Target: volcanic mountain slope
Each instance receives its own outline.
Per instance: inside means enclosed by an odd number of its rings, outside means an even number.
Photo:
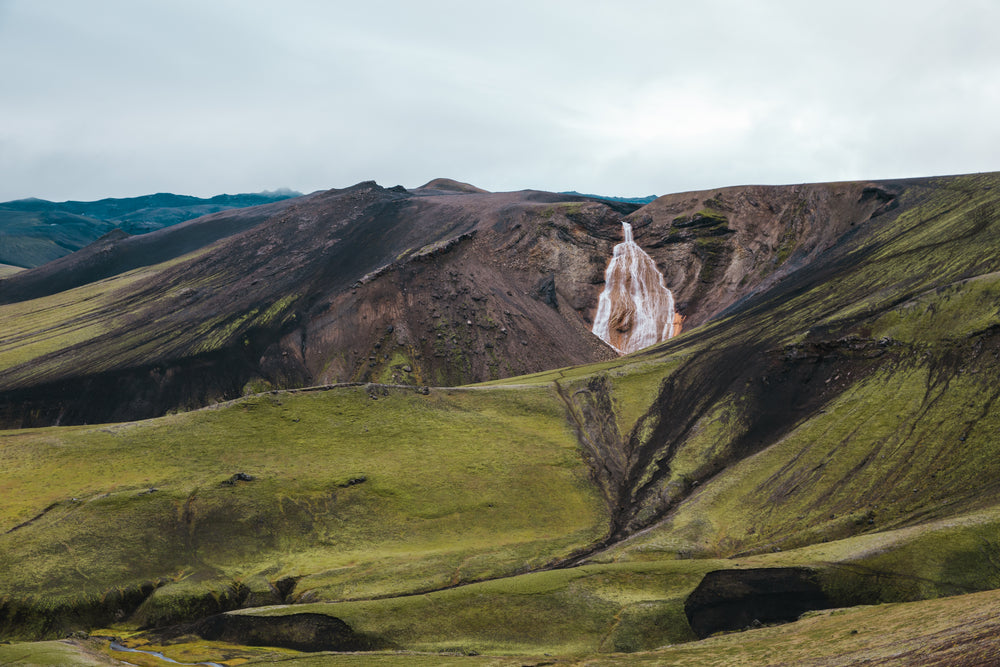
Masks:
[[[499,194],[422,189],[414,194],[369,183],[277,204],[265,220],[251,219],[260,209],[249,209],[191,222],[136,239],[110,239],[51,266],[50,273],[25,272],[0,283],[1,297],[13,302],[4,311],[11,325],[4,344],[14,359],[2,370],[7,410],[21,411],[9,419],[30,418],[36,409],[42,421],[91,421],[158,414],[167,409],[241,395],[244,386],[261,387],[376,379],[425,384],[453,384],[614,356],[589,330],[573,307],[587,309],[593,287],[565,281],[561,309],[559,292],[538,284],[545,262],[591,262],[586,245],[572,253],[545,252],[544,238],[555,231],[542,224],[562,207],[580,209],[586,222],[611,230],[620,214],[607,205],[531,192]],[[102,278],[111,273],[115,277],[25,302],[64,275]],[[196,250],[190,239],[222,227],[238,232]],[[162,264],[117,274],[140,264],[151,247]],[[102,406],[78,402],[96,391],[108,399]],[[603,253],[594,253],[598,276]],[[535,250],[539,259],[517,256]]]
[[[44,638],[118,622],[115,633],[150,630],[131,638],[182,658],[272,660],[275,654],[234,648],[234,643],[311,650],[395,650],[527,656],[553,652],[572,660],[595,653],[647,651],[612,658],[622,664],[664,661],[687,655],[690,663],[721,664],[747,647],[757,661],[854,658],[980,664],[995,651],[994,594],[970,594],[1000,588],[1000,463],[996,377],[1000,372],[1000,174],[881,184],[875,192],[860,183],[848,199],[872,209],[856,223],[830,221],[845,230],[825,252],[808,242],[748,274],[763,287],[739,301],[729,294],[727,313],[664,344],[621,358],[470,387],[426,390],[376,384],[260,394],[210,408],[142,422],[18,430],[0,435],[2,504],[0,633],[15,638]],[[793,620],[809,609],[914,601],[944,596],[957,598],[807,618],[784,629],[767,629],[656,650],[723,631]],[[956,612],[972,619],[966,632],[949,623]],[[783,643],[777,656],[761,647],[769,638]],[[787,265],[812,257],[799,271]]]
[[[0,281],[0,311],[8,330],[0,344],[0,413],[6,426],[91,422],[148,417],[238,396],[247,391],[350,381],[370,381],[422,385],[450,385],[501,378],[554,367],[612,358],[615,352],[589,333],[606,265],[621,234],[621,218],[632,220],[636,237],[664,270],[691,327],[808,263],[853,228],[892,207],[903,185],[858,183],[805,186],[736,188],[663,197],[644,207],[541,192],[492,193],[441,178],[413,191],[368,183],[253,208],[223,212],[138,237],[111,235],[75,254]]]

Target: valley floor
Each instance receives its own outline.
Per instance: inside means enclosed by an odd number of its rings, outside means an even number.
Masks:
[[[667,665],[682,667],[757,667],[780,665],[827,667],[862,664],[872,666],[911,665],[959,667],[997,664],[1000,659],[1000,591],[989,591],[924,601],[837,609],[809,613],[794,623],[737,632],[634,654],[605,654],[581,657],[538,655],[510,656],[462,655],[444,652],[305,653],[288,650],[239,646],[197,640],[166,645],[147,644],[140,641],[125,642],[143,650],[161,652],[170,659],[182,663],[211,661],[226,665],[279,664],[300,667],[316,665],[374,665],[502,667],[526,665],[604,666]],[[95,638],[28,643],[0,644],[0,665],[107,665],[129,663],[139,665],[166,665],[165,661],[149,655],[112,651],[108,638]]]

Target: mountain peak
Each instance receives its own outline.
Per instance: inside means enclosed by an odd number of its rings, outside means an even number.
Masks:
[[[470,193],[488,193],[488,191],[470,184],[446,178],[436,178],[415,189],[418,190],[437,190]]]

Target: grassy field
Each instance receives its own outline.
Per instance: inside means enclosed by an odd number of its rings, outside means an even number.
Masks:
[[[12,275],[21,271],[24,270],[22,267],[5,264],[0,263],[0,278]]]
[[[863,663],[874,665],[990,665],[1000,652],[1000,626],[995,611],[1000,602],[1000,591],[988,591],[917,602],[875,605],[810,612],[797,622],[711,637],[707,639],[631,653],[608,653],[581,655],[530,653],[514,657],[488,654],[474,656],[452,651],[419,652],[380,652],[360,654],[308,653],[263,647],[244,647],[213,642],[193,641],[164,646],[136,641],[128,642],[144,650],[159,651],[178,662],[219,661],[228,665],[250,664],[325,665],[405,665],[506,666],[531,664],[582,665],[647,665],[745,667],[786,664],[830,667]],[[159,659],[141,654],[110,651],[108,641],[96,638],[88,641],[74,640],[0,645],[0,660],[5,664],[58,665],[93,665],[116,664],[123,659],[138,665],[163,665]]]
[[[98,605],[113,591],[129,592],[148,584],[159,586],[135,613],[142,623],[178,620],[225,606],[227,598],[277,600],[274,583],[285,578],[295,582],[294,599],[350,599],[418,592],[536,568],[602,538],[607,531],[607,510],[588,481],[586,468],[551,390],[435,391],[425,396],[410,389],[352,387],[319,392],[264,394],[215,408],[132,424],[11,431],[0,437],[0,458],[3,462],[0,556],[5,564],[4,596],[27,601],[43,615],[63,607]],[[25,632],[59,632],[40,621]],[[239,472],[255,478],[225,484]]]

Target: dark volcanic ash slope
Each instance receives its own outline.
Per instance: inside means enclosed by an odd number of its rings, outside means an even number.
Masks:
[[[206,404],[254,390],[352,381],[444,385],[482,381],[614,357],[614,352],[589,332],[607,262],[621,237],[620,220],[627,215],[636,228],[636,239],[658,261],[691,327],[809,262],[852,228],[893,204],[892,189],[863,183],[765,188],[749,187],[663,197],[644,207],[534,191],[492,193],[442,178],[415,190],[383,188],[371,182],[260,207],[220,213],[140,237],[111,237],[47,266],[0,281],[0,301],[7,301],[11,333],[0,341],[0,413],[6,426],[133,419]],[[66,313],[65,322],[45,317],[57,308]]]

